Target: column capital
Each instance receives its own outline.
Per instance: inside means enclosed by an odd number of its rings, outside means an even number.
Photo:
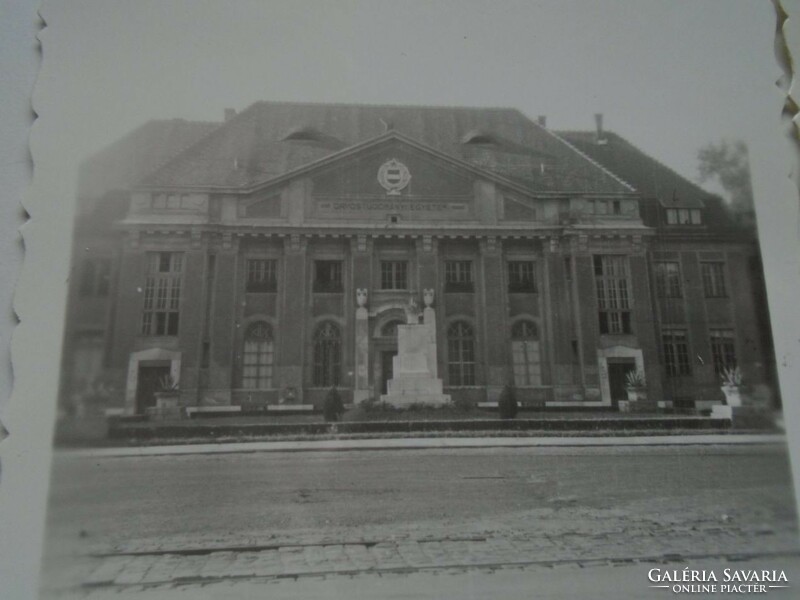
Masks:
[[[351,251],[361,253],[371,253],[373,245],[373,238],[366,234],[358,234],[350,238]]]
[[[502,241],[496,236],[487,236],[479,240],[479,246],[482,255],[500,255],[502,252]]]
[[[431,235],[422,235],[422,236],[415,238],[416,247],[418,252],[429,253],[434,253],[438,252],[438,240]]]
[[[284,242],[284,252],[295,254],[304,252],[307,246],[307,237],[298,233],[293,233],[283,238]]]

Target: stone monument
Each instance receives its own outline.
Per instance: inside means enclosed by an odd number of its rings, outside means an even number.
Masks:
[[[423,323],[419,322],[420,313],[415,298],[411,298],[405,308],[407,324],[397,326],[398,353],[393,359],[393,378],[388,381],[387,394],[381,395],[381,400],[400,408],[417,403],[432,405],[442,405],[450,402],[450,396],[443,393],[442,380],[437,377],[436,346],[436,325],[435,312],[432,306],[433,300],[433,290],[424,290],[425,309],[423,311]]]

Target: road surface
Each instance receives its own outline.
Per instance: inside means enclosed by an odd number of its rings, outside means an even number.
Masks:
[[[71,594],[103,599],[128,590],[184,595],[199,584],[232,597],[249,597],[259,584],[290,598],[304,589],[313,598],[315,581],[328,582],[321,589],[344,585],[345,574],[387,598],[440,573],[448,586],[469,580],[471,586],[510,585],[509,598],[530,582],[550,585],[546,597],[559,597],[559,572],[570,573],[564,581],[583,582],[598,594],[605,585],[611,597],[622,580],[646,590],[648,565],[670,560],[677,569],[703,561],[745,560],[742,564],[789,564],[800,585],[796,520],[787,456],[778,446],[692,446],[648,448],[497,448],[446,450],[267,453],[105,458],[57,456],[54,462],[44,579],[45,595]]]

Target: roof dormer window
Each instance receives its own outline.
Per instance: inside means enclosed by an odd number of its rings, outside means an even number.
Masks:
[[[497,137],[485,131],[474,130],[467,133],[462,139],[462,144],[477,145],[488,145],[499,144],[499,141]]]
[[[668,208],[666,211],[666,215],[667,225],[702,225],[701,210],[699,209],[679,208]]]

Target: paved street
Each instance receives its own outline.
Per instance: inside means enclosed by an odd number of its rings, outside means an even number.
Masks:
[[[604,582],[610,569],[644,585],[648,564],[674,560],[676,569],[701,560],[759,562],[766,569],[775,561],[789,562],[799,579],[797,534],[787,457],[781,447],[749,446],[434,449],[393,451],[266,453],[103,458],[58,455],[54,465],[44,586],[48,596],[69,590],[72,595],[103,598],[124,590],[180,594],[197,585],[233,593],[267,581],[289,597],[313,580],[337,581],[343,577],[381,578],[382,595],[390,596],[390,581],[416,583],[436,573],[488,573],[511,569],[519,582],[552,580],[554,570],[575,570]]]

